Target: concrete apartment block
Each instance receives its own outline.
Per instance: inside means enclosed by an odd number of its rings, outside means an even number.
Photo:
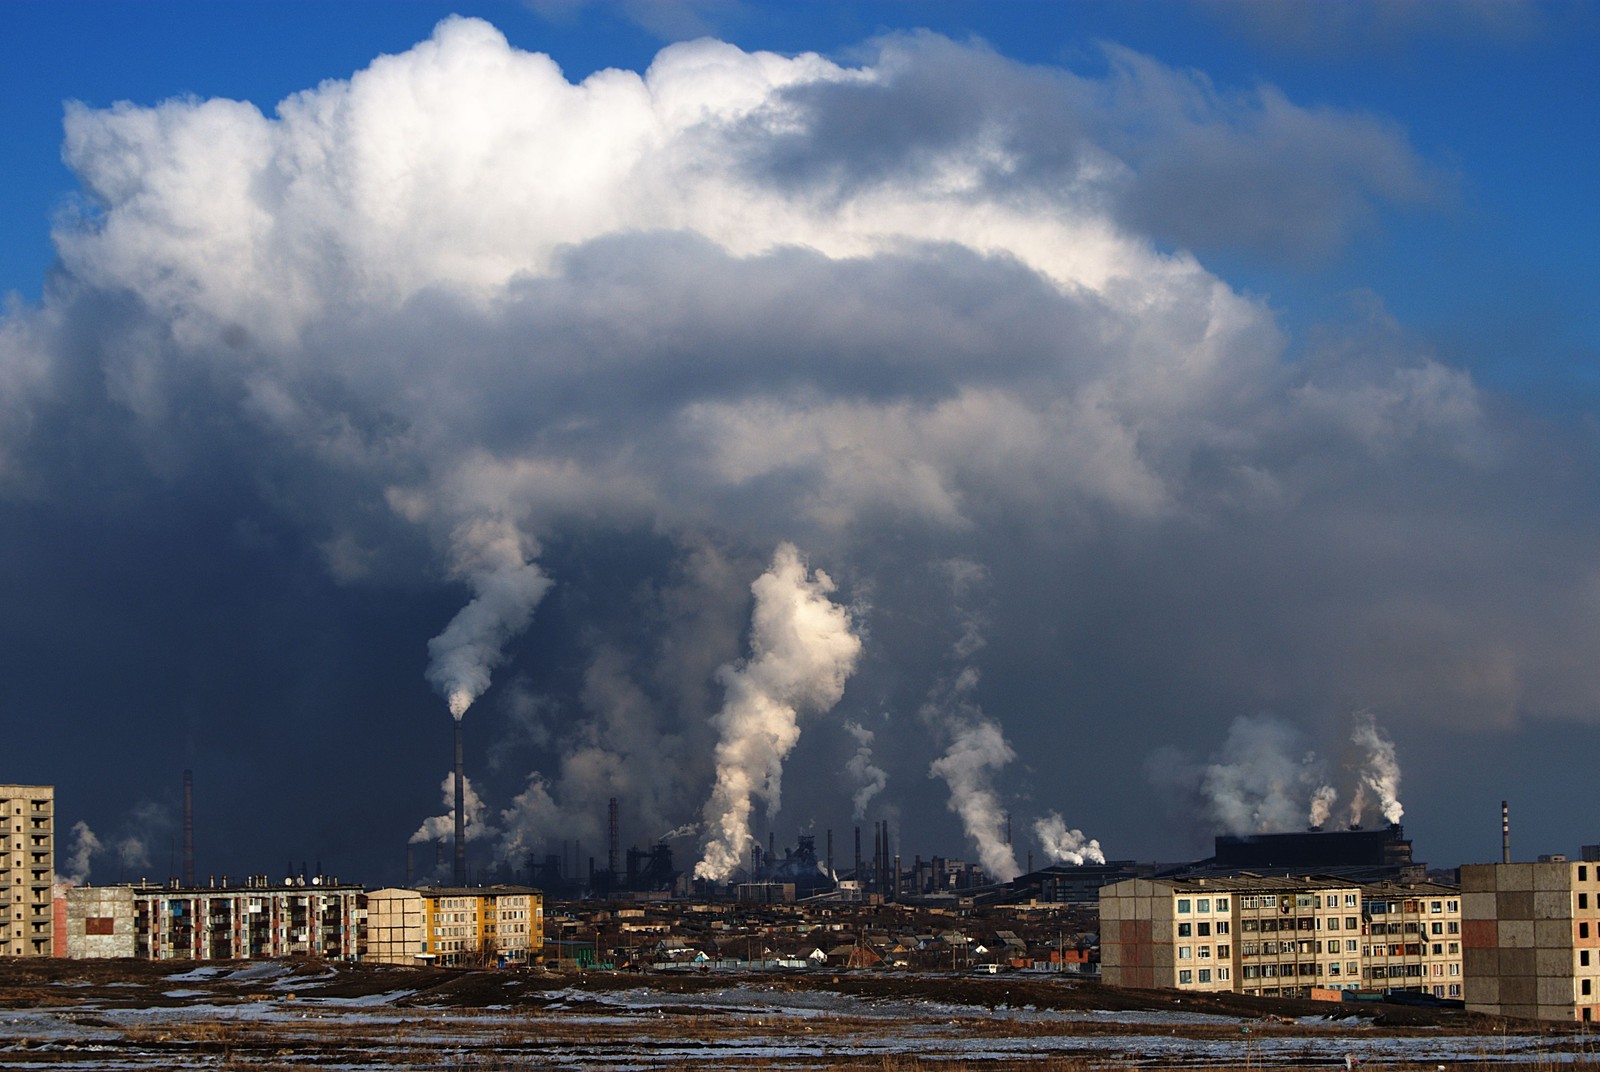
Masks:
[[[1593,862],[1550,861],[1535,863],[1469,865],[1462,867],[1464,963],[1468,1009],[1489,1014],[1555,1021],[1600,1021],[1600,867]]]
[[[54,956],[54,915],[53,892],[54,868],[54,791],[53,786],[0,785],[0,956]]]
[[[66,957],[74,959],[131,958],[137,955],[135,912],[135,889],[129,886],[71,888],[65,895],[66,927]]]
[[[429,963],[450,966],[503,962],[513,964],[534,962],[543,952],[543,894],[535,889],[517,886],[486,887],[427,887],[419,889],[381,889],[368,894],[368,959],[386,963]]]

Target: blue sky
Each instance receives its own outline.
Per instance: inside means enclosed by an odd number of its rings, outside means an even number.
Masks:
[[[1382,796],[1349,727],[1371,714],[1405,766],[1406,824],[1434,864],[1474,859],[1507,796],[1550,851],[1600,839],[1569,803],[1591,787],[1600,691],[1600,451],[1598,9],[1585,3],[905,2],[64,2],[0,6],[0,190],[0,572],[0,706],[35,711],[23,752],[55,758],[39,774],[0,768],[0,778],[49,781],[103,839],[168,837],[179,762],[216,798],[213,839],[392,881],[400,844],[435,811],[452,676],[431,637],[459,640],[478,697],[466,722],[487,866],[566,830],[587,840],[609,795],[641,826],[715,825],[730,739],[753,728],[729,683],[756,664],[764,620],[846,620],[858,639],[809,664],[817,679],[769,701],[805,726],[780,779],[758,771],[753,833],[846,828],[861,793],[923,853],[967,851],[1006,871],[994,811],[1079,825],[1117,857],[1193,855],[1216,827],[1295,822],[1308,779]],[[268,723],[300,743],[296,778],[359,788],[374,817],[363,835],[322,819],[312,794],[275,794],[285,768],[247,729]],[[248,818],[265,794],[276,797],[264,834]],[[67,101],[79,172],[63,162]],[[218,870],[259,870],[240,848]],[[60,758],[88,739],[90,763]]]

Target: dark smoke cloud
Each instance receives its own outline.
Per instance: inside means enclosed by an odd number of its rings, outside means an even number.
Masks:
[[[831,577],[863,646],[836,709],[815,715],[785,760],[779,834],[851,822],[846,722],[873,726],[868,812],[920,817],[906,842],[949,854],[976,828],[1001,868],[989,813],[1028,796],[1121,855],[1187,852],[1197,840],[1168,832],[1158,794],[1127,777],[1159,743],[1210,756],[1238,712],[1272,710],[1305,733],[1369,708],[1408,757],[1406,818],[1444,814],[1460,788],[1454,769],[1556,719],[1592,733],[1595,680],[1594,457],[1578,433],[1515,411],[1389,320],[1376,298],[1301,338],[1186,251],[1240,245],[1292,260],[1329,255],[1384,212],[1448,197],[1450,182],[1383,119],[1299,105],[1266,86],[1243,94],[1113,48],[1104,76],[1021,66],[982,48],[923,35],[885,40],[860,68],[698,41],[665,49],[645,76],[609,70],[573,86],[548,58],[515,51],[486,23],[450,19],[418,47],[285,100],[273,115],[218,99],[68,111],[66,157],[82,181],[82,211],[58,226],[59,267],[40,306],[8,310],[0,330],[0,554],[8,710],[25,711],[18,754],[79,756],[44,771],[94,829],[113,829],[116,805],[197,768],[201,870],[276,870],[280,858],[343,859],[376,881],[395,880],[407,837],[437,809],[451,729],[425,679],[429,641],[501,578],[518,582],[474,650],[468,763],[497,856],[600,847],[608,797],[619,797],[626,839],[642,841],[700,818],[713,785],[719,671],[749,652],[754,582],[786,541]],[[933,723],[913,717],[937,694],[971,718]],[[992,803],[961,818],[945,809],[953,786]],[[984,583],[982,617],[963,612],[962,577]],[[471,533],[507,552],[475,571]],[[1416,744],[1450,733],[1450,765]]]

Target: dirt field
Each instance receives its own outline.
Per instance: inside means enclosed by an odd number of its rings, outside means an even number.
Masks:
[[[1370,1068],[1544,1068],[1596,1059],[1587,1034],[1430,1010],[1115,990],[1053,977],[814,972],[764,975],[441,970],[302,962],[167,963],[0,960],[0,1069],[340,1068],[355,1069],[704,1069],[956,1070],[1342,1066],[1348,1053]]]

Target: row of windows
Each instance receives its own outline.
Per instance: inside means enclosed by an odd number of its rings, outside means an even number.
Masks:
[[[1177,959],[1184,960],[1193,958],[1204,959],[1211,959],[1213,946],[1208,945],[1192,946],[1185,945],[1177,948]],[[1231,955],[1231,948],[1228,944],[1215,946],[1217,959],[1229,959]]]
[[[1459,900],[1434,900],[1425,902],[1421,900],[1391,901],[1377,900],[1366,902],[1365,909],[1371,915],[1384,914],[1417,913],[1427,912],[1433,914],[1459,912]]]
[[[1177,898],[1177,914],[1189,914],[1193,911],[1198,913],[1221,912],[1229,911],[1230,899],[1226,897],[1214,898]]]
[[[1194,936],[1205,937],[1210,936],[1213,932],[1213,923],[1209,921],[1201,921],[1197,923],[1181,922],[1177,924],[1177,936],[1181,938]],[[1231,924],[1226,920],[1219,920],[1214,923],[1216,935],[1228,935]]]
[[[1215,969],[1204,968],[1195,970],[1185,969],[1178,972],[1179,985],[1186,985],[1194,983],[1198,975],[1198,982],[1202,984],[1213,982],[1213,970],[1216,981],[1228,981],[1230,977],[1230,970],[1226,967],[1220,967]]]

